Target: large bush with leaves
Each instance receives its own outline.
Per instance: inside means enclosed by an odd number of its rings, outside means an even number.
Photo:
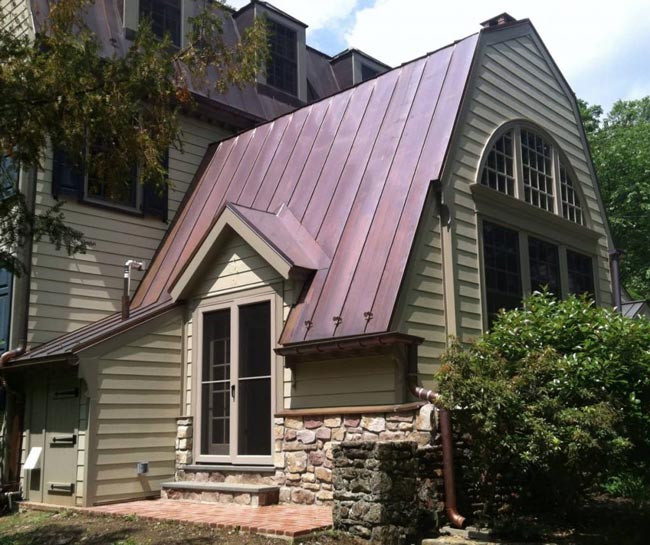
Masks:
[[[650,451],[650,321],[626,319],[611,310],[597,307],[586,299],[573,297],[560,301],[546,293],[536,293],[525,301],[522,308],[501,314],[487,333],[468,348],[456,344],[449,349],[439,376],[440,390],[459,427],[472,436],[472,470],[488,516],[542,509],[568,510],[587,492],[613,474],[632,467],[643,474]]]

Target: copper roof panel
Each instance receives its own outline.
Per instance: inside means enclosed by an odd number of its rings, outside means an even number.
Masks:
[[[280,240],[288,226],[268,220],[283,205],[332,262],[320,267],[306,284],[298,304],[290,312],[280,341],[284,344],[387,331],[431,180],[439,179],[479,36],[475,35],[381,75],[376,78],[220,143],[162,244],[133,299],[132,307],[139,316],[170,301],[170,286],[188,264],[227,204],[239,210],[257,230],[287,255],[294,251]],[[311,258],[298,252],[292,258],[306,262]],[[112,318],[106,323],[115,328],[120,319]],[[248,214],[241,206],[256,209]],[[372,311],[370,322],[363,314]]]
[[[477,35],[386,73],[377,78],[222,143],[195,192],[200,196],[188,204],[189,211],[170,234],[166,255],[158,258],[168,263],[154,265],[141,284],[135,304],[150,304],[168,299],[170,282],[179,275],[227,202],[274,214],[284,203],[332,260],[330,267],[316,271],[301,300],[291,312],[280,341],[284,344],[388,330],[391,317],[430,181],[439,177],[462,96],[476,44]],[[368,321],[365,312],[372,312],[372,320]]]

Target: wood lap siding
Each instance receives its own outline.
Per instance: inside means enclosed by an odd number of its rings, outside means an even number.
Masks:
[[[168,226],[158,218],[133,215],[76,202],[68,197],[63,209],[67,224],[83,232],[95,245],[87,254],[68,257],[64,250],[58,251],[47,240],[34,244],[29,317],[29,344],[34,346],[98,320],[119,310],[122,291],[122,268],[126,259],[133,258],[144,260],[148,266]],[[169,191],[169,222],[173,219],[209,144],[228,135],[224,130],[195,119],[184,117],[181,121],[184,144],[183,153],[170,149],[169,174],[173,184]],[[51,167],[52,162],[50,153],[44,162],[46,168],[38,174],[36,201],[37,211],[42,211],[56,202],[51,195],[52,174]],[[134,272],[132,286],[133,292],[142,277],[142,273]]]
[[[226,293],[259,287],[282,281],[282,277],[239,236],[233,234],[219,251],[213,265],[201,275],[201,280],[194,290],[195,297],[202,298],[219,295]]]
[[[392,404],[401,402],[401,391],[398,391],[396,379],[396,367],[393,359],[386,356],[312,362],[299,364],[296,371],[297,379],[295,386],[289,381],[285,381],[284,388],[285,408],[292,409]]]
[[[399,302],[396,329],[424,339],[423,343],[418,347],[418,369],[420,380],[430,387],[440,356],[446,347],[447,330],[445,321],[444,278],[439,219],[437,210],[428,202],[424,215],[425,219],[419,229],[410,265],[407,271],[405,286]]]
[[[479,162],[493,131],[506,122],[518,119],[526,119],[546,129],[554,137],[573,168],[583,192],[592,222],[591,228],[603,236],[600,240],[598,277],[602,303],[609,304],[611,299],[607,252],[606,230],[587,162],[589,158],[581,140],[578,125],[570,101],[533,37],[526,35],[486,46],[480,59],[474,84],[469,90],[469,104],[461,126],[462,131],[445,186],[453,189],[454,223],[452,228],[454,251],[457,258],[455,273],[458,316],[458,333],[465,341],[477,337],[483,328],[480,285],[479,248],[477,218],[470,186],[476,182]]]
[[[88,465],[94,473],[88,499],[89,503],[100,503],[108,501],[149,496],[160,490],[160,484],[174,477],[176,424],[175,418],[180,415],[181,384],[182,325],[180,315],[158,322],[137,338],[128,340],[125,344],[99,357],[97,362],[89,362],[97,367],[97,400],[93,404],[93,448]],[[136,462],[149,461],[149,474],[140,477],[136,476]]]

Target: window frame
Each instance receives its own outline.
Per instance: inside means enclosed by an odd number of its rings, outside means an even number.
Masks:
[[[517,232],[519,237],[519,257],[522,288],[522,300],[532,293],[531,283],[530,260],[528,241],[530,237],[557,246],[560,275],[560,298],[564,299],[569,296],[569,282],[567,258],[567,250],[590,258],[592,266],[592,275],[594,290],[593,299],[598,306],[602,303],[598,288],[599,282],[598,254],[595,246],[591,246],[587,249],[577,246],[577,242],[570,243],[566,240],[559,240],[541,230],[533,229],[509,218],[505,219],[496,219],[496,215],[479,213],[477,219],[480,280],[481,303],[483,330],[488,331],[490,318],[487,309],[487,293],[484,242],[484,223],[487,222],[502,228],[509,229]],[[503,198],[513,198],[503,194]],[[484,188],[490,191],[495,191],[488,188]],[[538,210],[545,212],[542,208]]]
[[[554,215],[570,224],[588,228],[591,228],[592,224],[585,197],[575,172],[562,149],[550,133],[537,125],[527,120],[519,119],[504,123],[494,131],[483,150],[476,174],[475,183],[493,191],[515,199],[531,207]],[[553,194],[553,206],[551,211],[528,202],[525,198],[524,174],[523,170],[521,130],[527,131],[541,138],[551,149],[551,171]],[[483,172],[486,166],[490,152],[498,140],[508,132],[512,132],[514,186],[512,195],[492,188],[482,183]],[[567,176],[571,183],[573,191],[579,200],[582,219],[581,224],[563,216],[562,183],[560,177],[560,169],[561,165],[565,169]]]
[[[263,288],[213,297],[199,301],[192,315],[192,349],[191,367],[192,371],[191,386],[191,411],[194,423],[193,459],[197,462],[206,463],[250,464],[272,466],[274,452],[273,421],[277,408],[277,400],[282,398],[282,380],[281,362],[274,350],[277,346],[278,321],[282,306],[281,298],[276,289],[271,286]],[[203,333],[204,315],[219,310],[229,309],[231,325],[231,364],[230,381],[238,380],[239,364],[236,360],[239,349],[239,307],[262,302],[270,302],[271,352],[271,377],[270,381],[271,395],[270,419],[269,423],[271,438],[270,452],[268,456],[254,455],[238,455],[238,433],[230,435],[230,451],[227,455],[201,454],[202,404],[203,343]],[[232,425],[237,428],[238,420]],[[231,414],[231,418],[238,418]]]
[[[174,35],[168,28],[163,29],[163,35],[159,35],[154,29],[154,21],[152,17],[149,17],[152,24],[152,31],[155,36],[162,40],[165,34],[165,33],[169,34],[171,42],[174,47],[180,48],[183,41],[183,19],[184,11],[183,0],[176,0],[178,3],[178,18],[177,41]],[[143,0],[139,0],[138,5],[138,20],[140,23],[148,15],[144,13]],[[166,7],[165,4],[169,4],[171,0],[149,0],[153,3],[160,2],[164,5],[161,7]],[[169,9],[176,9],[171,6],[168,6]],[[153,9],[158,6],[152,6]]]
[[[265,84],[272,88],[295,98],[299,98],[300,90],[300,56],[299,52],[300,42],[299,32],[296,28],[267,15],[267,20],[270,24],[290,32],[294,34],[294,48],[295,58],[291,59],[282,55],[275,55],[272,49],[273,34],[269,31],[269,56],[264,71],[264,80]],[[291,90],[271,83],[269,76],[271,69],[272,63],[275,62],[275,57],[283,63],[290,63],[294,66],[295,74],[294,88]]]
[[[85,164],[80,168],[80,173],[67,158],[64,151],[52,149],[52,167],[51,184],[52,196],[57,200],[62,197],[74,197],[78,202],[91,206],[139,217],[157,217],[167,224],[169,211],[169,195],[168,188],[164,188],[162,195],[152,196],[158,189],[152,186],[142,183],[141,178],[141,172],[138,166],[135,170],[135,176],[132,177],[134,198],[135,204],[130,206],[114,201],[89,194],[89,173]],[[77,177],[81,178],[81,184],[72,191],[68,188],[63,188],[56,177],[64,175],[59,170],[64,168],[70,173],[73,179]],[[170,154],[168,150],[163,159],[163,164],[169,178],[169,162]],[[62,154],[64,160],[57,165],[57,154]],[[159,199],[161,204],[159,209],[155,209],[156,202],[151,199]],[[86,156],[90,155],[88,150]]]

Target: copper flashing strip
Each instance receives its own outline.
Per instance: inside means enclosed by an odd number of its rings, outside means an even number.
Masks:
[[[388,413],[399,413],[417,410],[425,404],[425,402],[420,401],[401,404],[390,405],[364,406],[332,407],[324,408],[292,409],[284,409],[276,412],[274,416],[279,417],[291,417],[345,415],[371,414]]]
[[[331,339],[325,339],[300,343],[295,343],[274,349],[277,354],[283,356],[292,356],[331,353],[338,353],[361,348],[368,348],[380,346],[407,345],[417,345],[423,342],[423,338],[397,332],[387,332],[378,334],[364,335],[360,335],[343,338]]]
[[[116,313],[105,322],[98,322],[67,335],[63,338],[52,341],[33,350],[18,358],[19,363],[30,361],[46,363],[56,359],[60,359],[64,356],[73,354],[117,335],[123,333],[180,307],[177,303],[167,303],[161,305],[153,306],[148,309],[141,309],[137,314],[133,313],[128,320],[122,321],[120,313]]]

